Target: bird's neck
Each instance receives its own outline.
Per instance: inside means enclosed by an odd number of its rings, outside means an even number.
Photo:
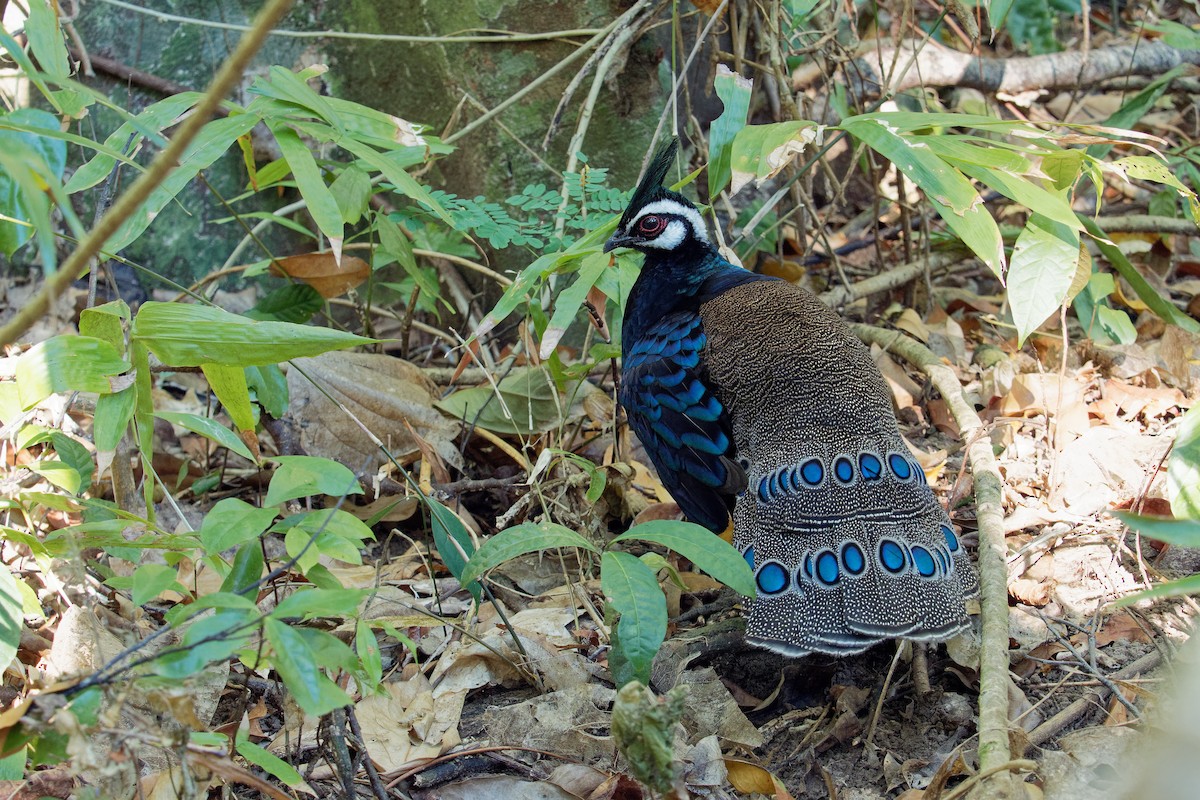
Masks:
[[[711,279],[729,271],[744,272],[722,258],[710,244],[692,241],[687,247],[665,252],[647,252],[641,271],[629,295],[624,316],[622,339],[624,343],[630,343],[665,315],[682,310],[696,310],[707,295],[706,287]]]

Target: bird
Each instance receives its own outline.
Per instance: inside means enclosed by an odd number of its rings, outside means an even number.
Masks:
[[[965,601],[979,590],[964,544],[900,434],[887,385],[869,351],[835,312],[799,286],[733,265],[714,247],[697,206],[662,184],[677,155],[678,141],[672,138],[656,153],[603,249],[631,248],[645,255],[622,318],[620,404],[661,480],[688,519],[718,534],[733,524],[733,543],[753,570],[757,593],[749,602],[746,641],[794,658],[814,654],[850,656],[885,640],[945,641],[970,627]]]

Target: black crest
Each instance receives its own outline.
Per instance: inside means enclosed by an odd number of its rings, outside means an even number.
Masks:
[[[677,138],[671,137],[658,150],[634,192],[626,209],[619,223],[618,229],[623,230],[642,207],[658,199],[678,196],[663,187],[663,182],[676,157],[679,142]]]

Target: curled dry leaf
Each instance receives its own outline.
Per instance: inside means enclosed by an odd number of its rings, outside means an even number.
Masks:
[[[370,274],[370,266],[364,260],[354,256],[342,256],[339,264],[333,252],[315,252],[275,259],[270,270],[275,274],[293,278],[310,286],[326,299],[339,296],[364,282]]]

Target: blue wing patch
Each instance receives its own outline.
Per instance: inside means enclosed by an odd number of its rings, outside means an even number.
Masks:
[[[724,408],[705,380],[702,356],[706,341],[701,319],[696,312],[684,311],[671,313],[651,325],[637,341],[627,342],[620,397],[630,422],[659,473],[660,479],[690,520],[718,532],[726,529],[737,494],[745,488],[745,474],[735,462],[730,420]]]

